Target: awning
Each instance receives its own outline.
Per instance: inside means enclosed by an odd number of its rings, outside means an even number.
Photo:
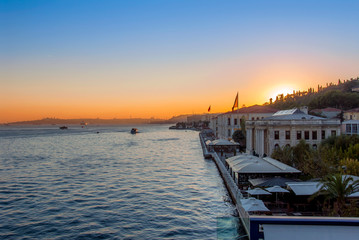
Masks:
[[[291,189],[292,189],[295,194],[295,195],[302,196],[309,196],[319,191],[322,185],[322,183],[318,182],[293,182],[291,183],[287,183],[287,186]]]

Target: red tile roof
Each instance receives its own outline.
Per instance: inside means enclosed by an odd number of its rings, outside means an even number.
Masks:
[[[319,109],[314,109],[310,111],[313,112],[317,112],[315,113],[326,112],[341,112],[341,109],[333,108],[327,107],[329,108]]]
[[[359,112],[359,108],[353,108],[355,109],[351,109],[344,112]]]
[[[235,110],[231,113],[274,113],[278,111],[279,110],[271,107],[258,105],[254,105],[249,107],[244,107],[237,110]]]

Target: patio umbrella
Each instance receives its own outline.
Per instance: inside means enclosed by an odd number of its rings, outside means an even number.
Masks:
[[[271,195],[271,193],[260,188],[257,188],[253,189],[247,190],[247,193],[251,195],[257,195],[257,199],[259,196],[260,195]]]
[[[243,207],[245,211],[249,212],[260,211],[271,211],[264,205],[263,201],[253,198],[249,198],[251,199],[246,199],[245,203],[241,206]]]
[[[263,201],[255,198],[253,197],[249,197],[251,198],[244,198],[240,199],[240,201],[243,207],[243,205],[253,204],[256,203],[263,204]]]
[[[280,193],[289,193],[289,191],[281,187],[276,185],[276,186],[266,188],[267,191],[274,193],[276,193],[276,204],[277,202],[277,194]]]

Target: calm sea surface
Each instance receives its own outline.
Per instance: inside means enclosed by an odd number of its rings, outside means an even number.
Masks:
[[[229,201],[228,194],[213,162],[203,158],[199,140],[198,132],[168,130],[168,126],[149,126],[138,126],[140,133],[134,136],[128,132],[133,126],[88,126],[84,128],[77,126],[70,126],[68,130],[59,130],[58,126],[36,127],[18,127],[0,126],[0,239],[217,239],[240,239],[244,234],[240,227],[235,208]]]

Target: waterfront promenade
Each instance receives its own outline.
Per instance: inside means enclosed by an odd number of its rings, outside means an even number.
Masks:
[[[206,143],[209,139],[207,133],[203,132],[199,134],[204,157],[213,159],[216,164],[222,178],[239,214],[240,219],[243,224],[245,230],[251,240],[263,239],[267,240],[296,239],[304,239],[308,240],[321,238],[326,239],[338,239],[342,238],[347,239],[353,239],[353,237],[359,235],[359,218],[326,217],[282,216],[273,216],[271,212],[267,215],[252,215],[243,208],[242,200],[245,199],[241,191],[225,166],[225,157],[220,157],[216,152],[207,150],[209,149]]]

